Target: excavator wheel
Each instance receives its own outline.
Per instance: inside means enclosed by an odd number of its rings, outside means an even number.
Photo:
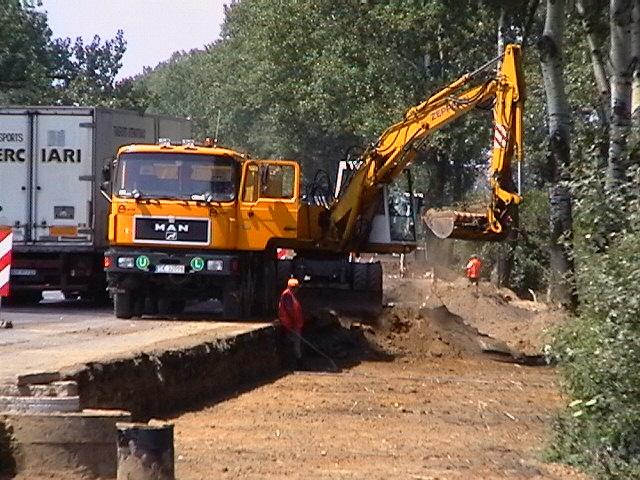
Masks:
[[[383,272],[381,263],[376,262],[374,263],[369,263],[367,271],[367,290],[370,292],[381,295],[383,288]]]
[[[361,292],[366,292],[368,288],[368,264],[364,263],[353,263],[353,272],[352,287],[354,291]]]

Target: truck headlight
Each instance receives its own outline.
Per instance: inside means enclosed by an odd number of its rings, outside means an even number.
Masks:
[[[132,257],[119,257],[117,261],[117,262],[119,268],[130,269],[134,268],[135,263],[135,259]]]
[[[207,270],[212,271],[222,271],[223,269],[223,261],[221,260],[208,260],[207,263]]]

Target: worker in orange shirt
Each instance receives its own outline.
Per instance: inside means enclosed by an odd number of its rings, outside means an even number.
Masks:
[[[279,319],[287,334],[287,336],[292,346],[296,364],[299,368],[302,356],[301,352],[302,330],[304,322],[302,307],[296,295],[297,290],[299,286],[299,281],[294,278],[290,278],[287,283],[287,287],[282,293],[280,298],[278,312]]]
[[[466,275],[471,285],[475,285],[476,291],[476,296],[478,293],[478,285],[481,273],[482,263],[479,257],[474,253],[470,258],[465,268],[466,270]]]

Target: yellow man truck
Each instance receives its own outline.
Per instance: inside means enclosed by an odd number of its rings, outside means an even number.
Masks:
[[[188,141],[176,146],[167,141],[157,145],[133,144],[119,149],[109,185],[105,185],[111,202],[108,233],[110,245],[104,259],[116,317],[123,318],[157,312],[164,314],[181,311],[187,300],[221,299],[225,317],[240,318],[273,310],[279,289],[290,275],[296,276],[304,286],[358,294],[358,298],[382,302],[382,270],[379,263],[361,263],[354,260],[360,252],[406,252],[416,247],[412,228],[398,228],[398,215],[393,214],[386,186],[400,176],[428,135],[478,106],[493,102],[494,132],[490,170],[491,200],[484,212],[431,212],[425,221],[439,236],[475,240],[504,240],[513,227],[520,197],[512,179],[511,159],[522,160],[523,81],[520,71],[521,47],[509,44],[503,55],[462,77],[410,110],[361,155],[355,170],[334,200],[301,193],[300,167],[296,161],[252,159],[232,150],[213,146],[200,146]],[[276,248],[294,249],[295,258],[285,261],[276,259]],[[399,216],[410,227],[415,220],[410,208]]]

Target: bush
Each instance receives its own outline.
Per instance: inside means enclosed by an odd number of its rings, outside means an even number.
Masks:
[[[638,363],[640,348],[640,214],[637,198],[621,192],[603,204],[599,179],[588,176],[576,187],[576,233],[576,259],[578,288],[581,305],[577,317],[557,333],[553,352],[558,360],[565,390],[573,400],[557,421],[556,437],[552,452],[554,458],[589,469],[597,478],[618,479],[640,478],[640,370]],[[612,234],[602,235],[610,229],[600,226],[618,225]],[[630,187],[637,188],[637,180],[630,183]]]

